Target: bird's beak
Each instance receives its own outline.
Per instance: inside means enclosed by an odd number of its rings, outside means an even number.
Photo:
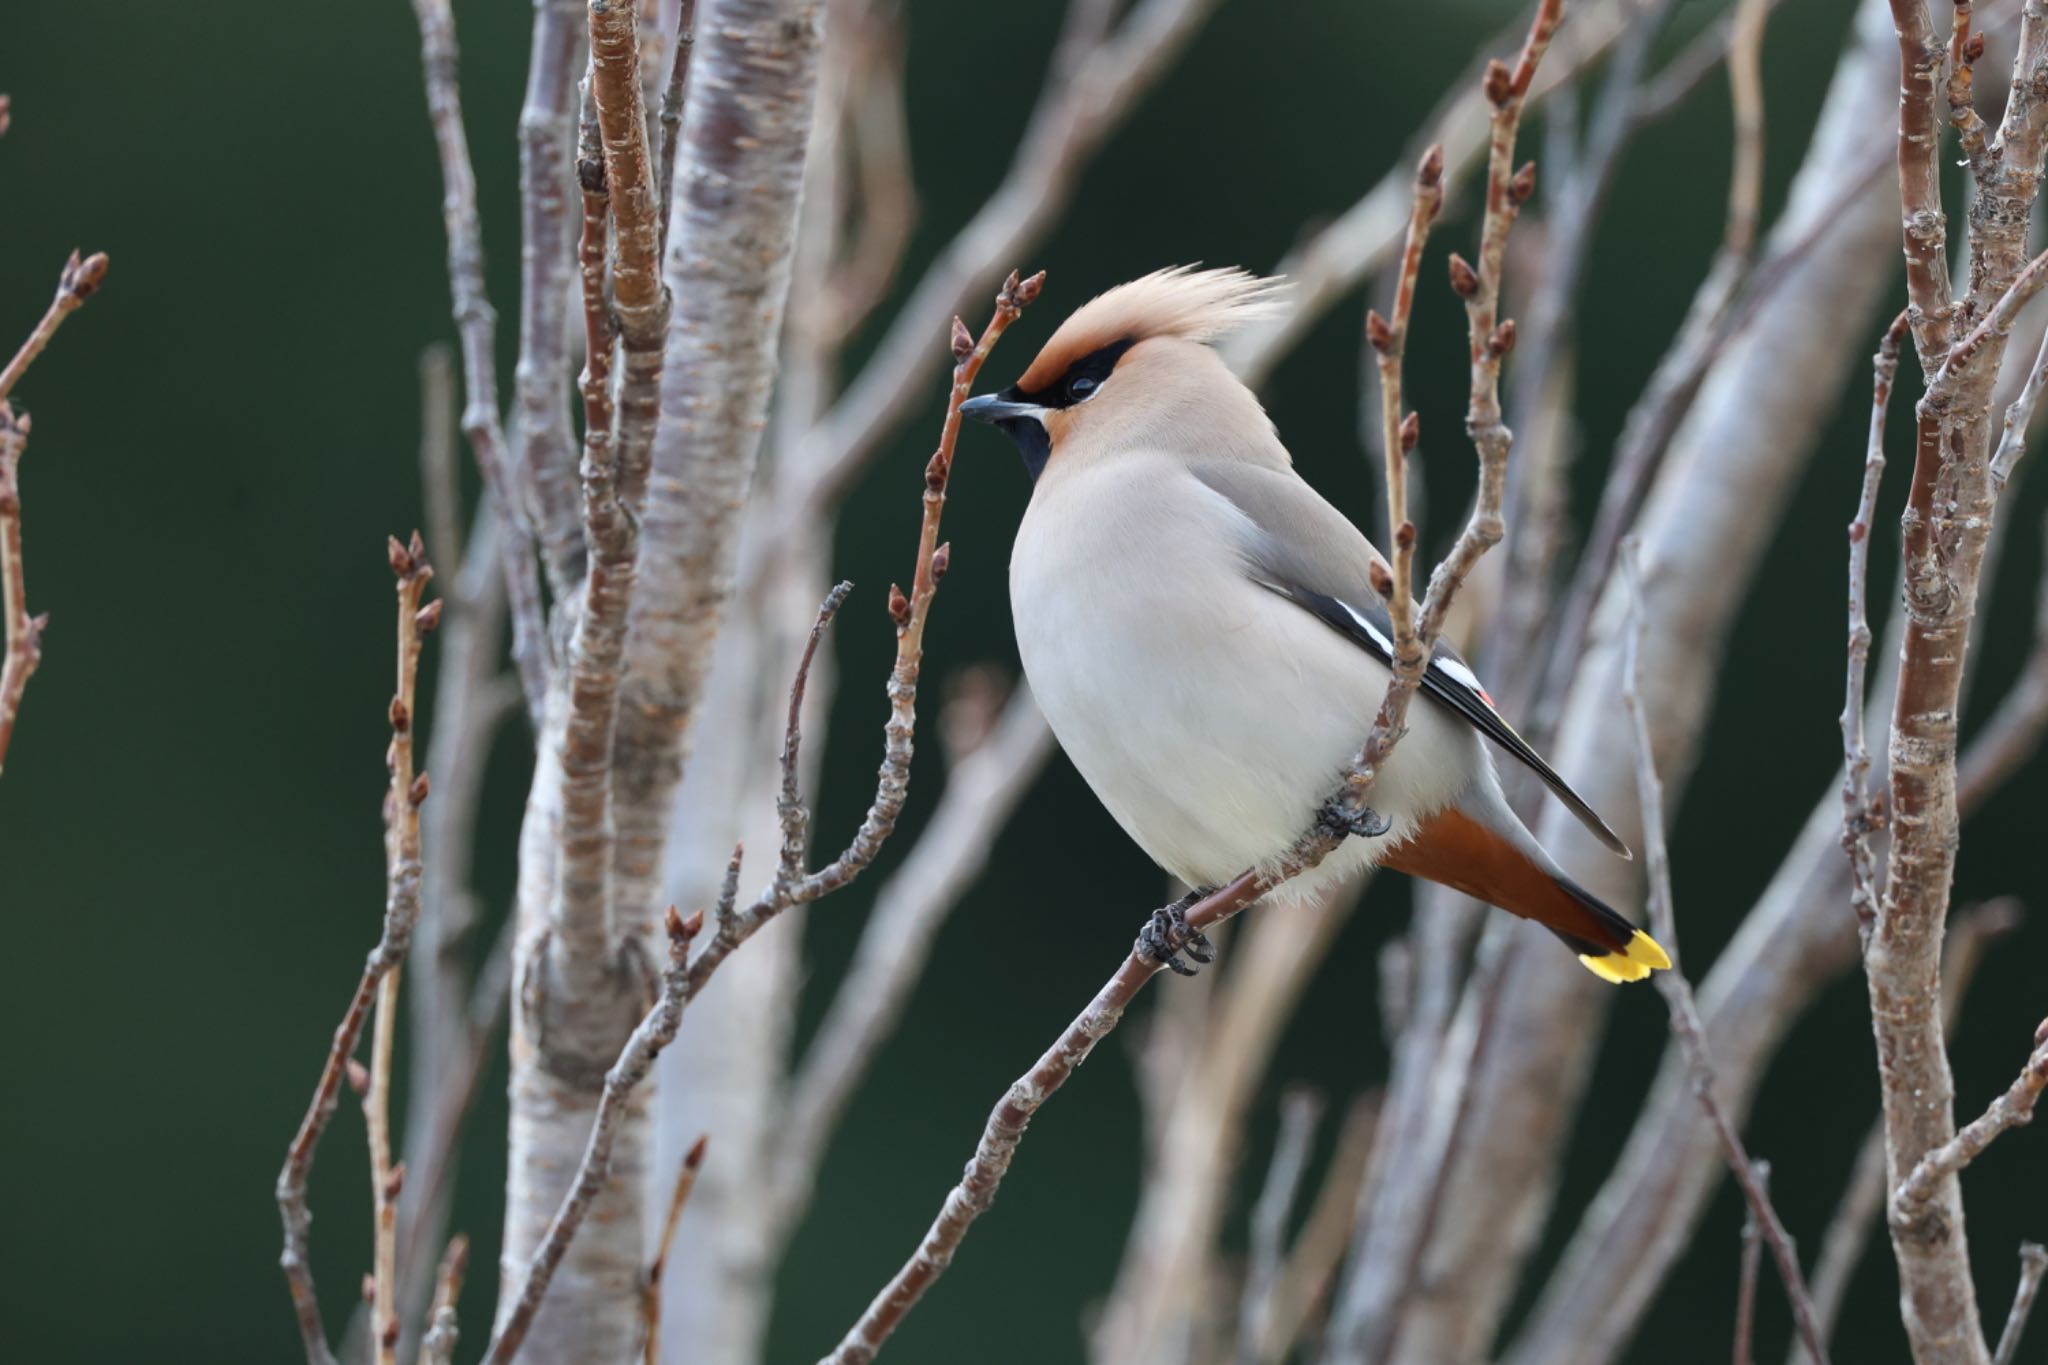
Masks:
[[[996,423],[1011,419],[1030,418],[1041,419],[1045,409],[1039,405],[1009,400],[994,393],[971,398],[961,404],[960,411],[963,416],[987,423]]]

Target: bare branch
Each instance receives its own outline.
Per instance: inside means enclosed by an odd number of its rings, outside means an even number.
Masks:
[[[506,446],[498,405],[494,336],[496,316],[485,291],[475,183],[461,111],[454,26],[449,0],[412,0],[421,34],[427,103],[441,161],[450,282],[463,361],[466,400],[462,424],[486,486],[503,520],[499,549],[513,628],[513,655],[531,718],[537,726],[549,667],[549,649],[532,549],[533,533],[507,466]]]
[[[1387,542],[1392,554],[1391,590],[1386,599],[1394,633],[1394,647],[1398,657],[1413,657],[1419,650],[1414,621],[1413,566],[1417,530],[1408,513],[1407,458],[1416,445],[1420,419],[1404,411],[1402,369],[1416,283],[1429,232],[1443,206],[1443,150],[1433,145],[1422,155],[1415,174],[1411,212],[1395,283],[1391,320],[1369,309],[1366,324],[1367,341],[1377,357],[1381,403],[1383,459],[1388,511]]]
[[[484,1358],[485,1365],[507,1365],[517,1353],[570,1244],[609,1177],[612,1148],[633,1091],[648,1074],[660,1052],[675,1038],[690,990],[687,958],[690,942],[702,925],[702,911],[693,912],[686,920],[671,907],[666,922],[670,955],[658,1000],[634,1030],[620,1056],[606,1074],[603,1092],[578,1170],[532,1256]]]
[[[65,320],[83,304],[103,283],[110,261],[105,253],[97,253],[82,259],[74,249],[61,273],[56,292],[45,313],[0,373],[0,400],[5,400],[33,361],[39,356]]]
[[[309,1365],[334,1365],[334,1357],[326,1339],[309,1260],[310,1209],[305,1192],[317,1146],[338,1105],[339,1091],[375,995],[404,960],[421,908],[419,808],[428,795],[427,777],[413,770],[414,695],[422,635],[438,622],[440,603],[421,606],[422,593],[433,572],[417,532],[408,545],[390,538],[387,555],[397,581],[397,685],[388,710],[393,736],[386,758],[391,778],[385,801],[387,888],[383,927],[333,1038],[309,1107],[291,1144],[276,1183],[276,1196],[285,1231],[280,1263],[286,1275]]]
[[[1953,294],[1948,272],[1945,214],[1940,200],[1940,129],[1936,108],[1944,51],[1936,36],[1926,0],[1890,0],[1901,55],[1897,154],[1902,202],[1910,320],[1923,370],[1932,375],[1949,347]]]
[[[688,742],[688,729],[727,608],[741,518],[733,513],[749,496],[775,367],[822,47],[820,0],[720,0],[699,31],[690,62],[692,94],[681,128],[664,282],[674,300],[663,351],[659,425],[641,527],[639,574],[628,639],[628,665],[613,756],[615,902],[631,909],[635,934],[658,899],[662,857]],[[638,476],[631,455],[622,456],[622,482],[631,488]]]
[[[41,661],[41,635],[48,617],[30,616],[27,610],[22,542],[20,464],[31,426],[27,413],[16,414],[5,398],[65,319],[99,288],[108,267],[108,257],[102,252],[82,260],[74,250],[62,272],[55,296],[39,322],[0,375],[0,623],[5,633],[4,661],[0,661],[0,772],[4,764],[28,681]],[[4,125],[5,113],[0,109],[0,125]]]
[[[576,129],[576,76],[583,45],[582,5],[576,0],[535,0],[529,69],[519,120],[521,243],[518,343],[510,449],[520,483],[521,508],[529,508],[555,602],[569,600],[584,572],[584,550],[574,482],[575,445],[563,389],[570,372],[567,319],[573,254],[574,214],[570,196]],[[444,558],[452,553],[452,545],[441,545]]]
[[[2013,1303],[1994,1355],[1992,1365],[2016,1365],[2018,1345],[2032,1310],[2037,1291],[2048,1267],[2048,1250],[2035,1243],[2023,1243],[2020,1249],[2021,1272]]]
[[[570,646],[566,710],[557,741],[561,779],[557,901],[550,909],[550,952],[567,956],[556,968],[574,982],[610,971],[618,944],[633,931],[613,901],[613,755],[640,549],[639,509],[644,497],[655,424],[668,303],[659,268],[659,227],[649,144],[640,92],[637,17],[633,4],[593,3],[590,7],[590,100],[604,157],[601,189],[584,188],[583,278],[586,325],[590,330],[584,397],[591,420],[582,471],[584,539],[590,565]],[[593,255],[603,260],[602,228],[592,221],[592,200],[601,193],[610,217],[612,308],[593,289]],[[609,359],[611,314],[617,317],[622,356],[613,420]]]
[[[1657,974],[1654,981],[1666,1001],[1674,1032],[1689,1054],[1695,1094],[1713,1127],[1728,1164],[1775,1261],[1799,1332],[1814,1365],[1827,1365],[1828,1357],[1810,1296],[1790,1238],[1769,1199],[1758,1164],[1750,1158],[1735,1127],[1716,1094],[1713,1066],[1705,1041],[1703,1026],[1678,951],[1668,852],[1665,841],[1662,784],[1657,775],[1649,723],[1644,710],[1637,657],[1644,626],[1640,568],[1634,539],[1623,541],[1622,562],[1631,597],[1625,649],[1623,702],[1633,724],[1652,930],[1673,960],[1673,970]]]
[[[682,1213],[687,1205],[706,1155],[708,1138],[701,1134],[686,1152],[674,1185],[655,1255],[648,1269],[644,1291],[646,1334],[644,1353],[644,1365],[660,1365],[660,1335],[662,1284],[665,1269]]]
[[[373,1351],[377,1365],[395,1365],[399,1326],[396,1304],[396,1215],[404,1168],[392,1166],[389,1107],[401,966],[395,967],[379,981],[370,1042],[371,1060],[362,1097],[369,1146],[373,1225],[370,1310]]]
[[[1755,1300],[1762,1248],[1760,1223],[1753,1208],[1746,1208],[1741,1234],[1741,1250],[1734,1332],[1733,1365],[1753,1365]],[[1753,1170],[1759,1187],[1768,1188],[1769,1164],[1759,1160]]]
[[[1881,1119],[1875,1122],[1859,1150],[1840,1203],[1826,1230],[1810,1281],[1817,1318],[1824,1337],[1831,1337],[1850,1284],[1887,1193],[1884,1131]],[[2016,929],[2022,917],[2018,901],[2001,898],[1976,907],[1957,915],[1943,952],[1943,1007],[1946,1025],[1952,1032],[1958,1021],[1967,988],[1990,943]],[[1802,1365],[1805,1356],[1794,1346],[1786,1365]]]
[[[1993,1140],[2010,1128],[2031,1123],[2041,1092],[2048,1087],[2048,1022],[2037,1031],[2036,1048],[2012,1085],[1978,1118],[1962,1128],[1949,1141],[1925,1154],[1898,1186],[1890,1202],[1890,1215],[1894,1223],[1911,1223],[1925,1217],[1939,1183],[1952,1178],[1984,1152]]]
[[[827,1140],[873,1058],[897,1020],[928,959],[931,943],[943,920],[986,861],[995,832],[1003,827],[1053,751],[1051,731],[1021,679],[986,736],[949,763],[946,785],[936,807],[904,862],[881,887],[860,939],[813,1040],[787,1087],[788,1096],[776,1132],[767,1198],[773,1208],[768,1223],[786,1233],[811,1194]],[[941,713],[941,730],[946,732],[954,702]]]
[[[672,46],[671,67],[659,115],[660,138],[656,203],[658,226],[664,247],[673,197],[674,174],[684,106],[687,102],[690,60],[695,46],[696,0],[680,0],[677,31]]]
[[[48,617],[28,615],[22,542],[22,503],[18,470],[32,424],[27,414],[16,415],[11,405],[0,399],[0,622],[5,632],[4,661],[0,661],[0,771],[4,764],[28,682],[41,661],[41,635]]]
[[[458,1340],[458,1324],[455,1308],[465,1279],[469,1248],[467,1238],[459,1234],[449,1241],[437,1270],[435,1295],[429,1313],[428,1327],[421,1344],[420,1365],[450,1365]]]
[[[1850,861],[1851,905],[1862,937],[1867,937],[1876,917],[1874,857],[1869,837],[1880,821],[1868,795],[1867,780],[1871,762],[1864,731],[1866,675],[1871,641],[1867,607],[1869,542],[1885,459],[1884,426],[1900,351],[1910,316],[1903,310],[1887,331],[1874,358],[1873,398],[1863,480],[1855,515],[1849,526],[1849,634],[1845,704],[1840,719],[1845,754],[1842,843]]]

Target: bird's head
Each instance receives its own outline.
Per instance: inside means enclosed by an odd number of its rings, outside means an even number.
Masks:
[[[1054,459],[1094,459],[1133,449],[1199,450],[1219,458],[1278,446],[1259,402],[1207,344],[1238,326],[1274,313],[1282,284],[1235,269],[1176,267],[1151,273],[1096,296],[1064,321],[1016,383],[999,392],[974,398],[962,404],[961,414],[999,426],[1017,445],[1035,481]]]

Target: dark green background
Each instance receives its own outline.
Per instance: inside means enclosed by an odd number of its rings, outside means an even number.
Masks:
[[[0,7],[0,87],[14,94],[15,130],[0,142],[0,343],[28,329],[73,244],[113,254],[111,281],[16,392],[38,423],[25,468],[31,606],[54,617],[0,794],[0,1036],[5,1036],[0,1349],[10,1359],[291,1359],[297,1349],[279,1272],[271,1179],[379,914],[389,591],[381,538],[418,521],[416,355],[450,330],[436,169],[419,91],[414,21],[402,0],[325,6],[153,5]],[[1184,259],[1262,267],[1383,174],[1473,47],[1511,15],[1493,0],[1423,6],[1232,0],[1084,177],[1063,226],[1030,263],[1052,269],[1046,298],[995,363],[1017,369],[1064,311],[1107,283]],[[790,1255],[771,1346],[775,1361],[812,1360],[841,1330],[922,1230],[1000,1089],[1089,996],[1160,883],[1058,760],[1001,841],[832,1151],[819,1204]],[[1673,846],[1689,961],[1700,971],[1725,939],[1838,764],[1842,535],[1861,458],[1861,365],[1740,626]],[[1040,1362],[1075,1358],[1082,1314],[1112,1277],[1141,1156],[1126,1044],[1113,1040],[1039,1123],[995,1211],[892,1349],[892,1360]],[[1676,323],[1718,234],[1729,138],[1725,95],[1714,81],[1628,156],[1584,304],[1582,509],[1625,410]],[[912,275],[999,179],[1041,74],[1057,6],[910,4],[910,105],[923,214]],[[1876,1103],[1861,983],[1835,984],[1771,1074],[1752,1133],[1794,1232],[1813,1247]],[[1342,1097],[1384,1076],[1373,955],[1405,915],[1406,887],[1388,878],[1336,946],[1281,1050],[1248,1158],[1262,1163],[1279,1082],[1304,1079]],[[931,640],[936,669],[1012,655],[1001,566],[1026,487],[1004,444],[969,432],[948,529],[958,551]],[[458,9],[493,296],[509,320],[515,300],[515,127],[529,10],[466,0]],[[1370,484],[1354,438],[1360,302],[1322,324],[1270,384],[1270,406],[1312,479],[1361,516]],[[1726,1190],[1629,1359],[1700,1363],[1727,1358],[1739,1211]],[[1801,0],[1772,19],[1767,62],[1772,210],[1802,148],[1848,18],[1848,0]],[[2042,1009],[2039,922],[1999,947],[1972,997],[1957,1071],[1966,1109],[2008,1082]],[[943,378],[935,352],[927,408],[858,491],[834,567],[872,587],[902,573]],[[1619,997],[1598,1092],[1575,1137],[1563,1199],[1574,1211],[1597,1184],[1666,1036],[1661,1002],[1644,990]],[[888,629],[866,594],[837,635],[844,671],[821,817],[828,832],[853,820],[873,763]],[[2038,1135],[2017,1135],[1967,1178],[1986,1309],[2002,1319],[2018,1238],[2048,1234]],[[315,1176],[316,1266],[337,1317],[367,1256],[366,1181],[352,1113],[343,1113]],[[2038,762],[1967,831],[1959,894],[2038,893]],[[1982,699],[2015,669],[2029,631],[2040,497],[2023,496],[1992,611]],[[1462,404],[1461,323],[1430,272],[1410,381],[1430,431],[1454,433]],[[500,1212],[503,1105],[495,1076],[472,1132],[458,1214],[490,1266]],[[1903,1360],[1886,1256],[1865,1264],[1839,1339],[1841,1360]],[[523,775],[515,733],[493,773],[480,878],[494,905],[508,896]],[[859,890],[814,915],[815,975],[829,981],[866,909]],[[1428,452],[1438,531],[1470,478],[1466,452],[1448,439]],[[1782,1299],[1766,1285],[1764,1327],[1782,1341]],[[473,1349],[488,1305],[482,1290],[465,1303]],[[1694,31],[1717,6],[1684,5],[1677,29]],[[1872,577],[1891,581],[1888,535]]]

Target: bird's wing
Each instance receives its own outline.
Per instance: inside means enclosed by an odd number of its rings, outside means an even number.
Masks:
[[[1381,556],[1347,518],[1291,471],[1221,460],[1192,462],[1194,476],[1237,506],[1258,531],[1248,548],[1248,571],[1256,582],[1311,613],[1383,663],[1392,664],[1392,627],[1386,608],[1371,588],[1371,564]],[[1421,686],[1426,695],[1467,721],[1498,746],[1537,774],[1590,832],[1619,857],[1632,857],[1627,845],[1571,787],[1504,719],[1472,670],[1448,644],[1436,644]]]

